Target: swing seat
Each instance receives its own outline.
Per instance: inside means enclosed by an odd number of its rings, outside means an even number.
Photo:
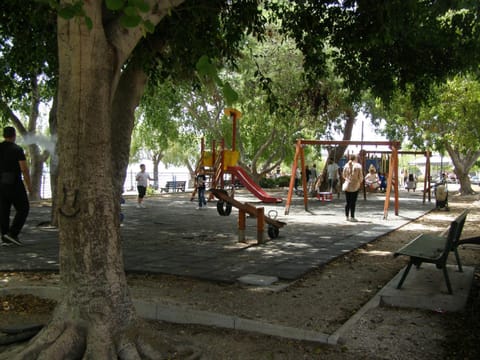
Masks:
[[[377,182],[372,182],[374,183],[365,184],[366,190],[369,192],[377,192],[380,188],[380,184]]]
[[[329,202],[333,200],[333,196],[332,192],[318,192],[316,196],[318,200],[322,201],[322,202],[326,201]]]
[[[405,186],[406,189],[411,189],[415,190],[416,188],[416,181],[407,181],[407,182]]]

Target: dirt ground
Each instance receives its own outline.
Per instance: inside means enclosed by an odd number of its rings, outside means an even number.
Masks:
[[[377,293],[405,264],[407,259],[393,258],[392,253],[419,233],[444,230],[450,221],[465,208],[471,208],[463,234],[463,238],[480,235],[480,196],[459,197],[451,194],[449,201],[451,212],[435,211],[375,241],[309,273],[301,279],[280,289],[268,289],[236,284],[222,284],[164,275],[128,275],[128,281],[134,297],[245,318],[332,334]],[[468,246],[459,250],[463,265],[477,268],[469,302],[466,310],[459,313],[446,313],[440,309],[434,312],[380,306],[367,311],[342,337],[339,345],[326,345],[203,326],[170,324],[162,322],[151,322],[158,336],[182,343],[188,343],[200,350],[203,359],[425,359],[471,359],[480,358],[479,332],[480,328],[480,247]],[[0,297],[0,328],[24,322],[47,322],[54,303],[27,296]],[[58,285],[58,274],[0,273],[0,283],[13,285]],[[0,353],[8,347],[0,347]],[[182,354],[173,358],[182,359]]]

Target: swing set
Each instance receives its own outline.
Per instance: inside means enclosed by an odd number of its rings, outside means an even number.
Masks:
[[[429,151],[400,150],[396,153],[399,155],[415,155],[413,156],[421,155],[425,156],[425,166],[424,181],[423,203],[425,203],[427,197],[429,202],[431,201],[431,161],[430,163],[431,152]],[[367,169],[369,165],[369,161],[375,165],[381,172],[386,173],[388,169],[389,163],[389,157],[390,151],[382,151],[375,150],[371,151],[365,151],[365,157],[366,161],[364,169]],[[380,164],[375,164],[375,159],[369,158],[369,154],[381,155],[380,161],[381,160]],[[418,182],[410,178],[411,173],[408,168],[403,170],[407,170],[407,181],[413,181]],[[405,188],[408,190],[407,184],[404,183]],[[411,185],[410,188],[411,189],[416,185]]]
[[[392,188],[394,192],[394,205],[395,215],[399,215],[398,162],[398,154],[424,154],[426,157],[426,169],[425,173],[423,203],[427,194],[430,202],[430,152],[399,151],[401,145],[399,141],[356,141],[344,140],[340,141],[324,140],[312,140],[298,139],[296,143],[296,150],[292,168],[291,176],[285,209],[285,215],[289,214],[290,207],[294,190],[295,180],[295,176],[299,160],[301,164],[303,195],[305,211],[308,211],[308,195],[306,179],[306,169],[304,149],[305,145],[315,145],[335,147],[335,152],[337,147],[342,146],[347,147],[351,145],[356,146],[361,146],[360,159],[363,168],[365,168],[365,163],[368,153],[376,153],[389,155],[388,164],[388,172],[384,206],[384,219],[387,219]],[[362,149],[365,145],[380,146],[388,146],[390,150],[386,151],[366,151]],[[366,193],[364,188],[364,197],[366,200]],[[387,164],[382,164],[385,170]],[[383,155],[381,159],[387,159]]]

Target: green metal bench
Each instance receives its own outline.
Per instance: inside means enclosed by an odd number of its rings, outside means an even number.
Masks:
[[[165,187],[161,187],[161,192],[170,192],[171,189],[174,192],[185,192],[186,182],[187,181],[167,181]]]
[[[418,269],[422,263],[430,263],[435,264],[437,268],[443,271],[444,276],[448,291],[451,295],[453,293],[447,270],[447,260],[450,252],[454,252],[459,271],[463,271],[457,249],[468,212],[468,210],[464,210],[456,219],[452,221],[446,235],[436,234],[421,234],[400,249],[394,253],[394,257],[402,255],[409,256],[410,260],[397,286],[397,290],[401,288],[412,266],[415,265]]]

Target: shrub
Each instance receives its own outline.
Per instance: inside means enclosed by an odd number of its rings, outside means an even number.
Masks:
[[[285,175],[276,179],[276,183],[278,187],[289,187],[290,181],[290,176]]]
[[[269,178],[262,178],[259,183],[260,187],[265,188],[273,188],[276,186],[276,182],[275,179]]]

